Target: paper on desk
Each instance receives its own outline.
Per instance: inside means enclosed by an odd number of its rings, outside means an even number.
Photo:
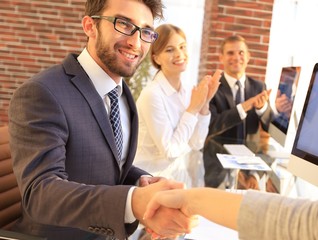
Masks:
[[[223,226],[212,222],[202,217],[199,217],[199,225],[196,227],[192,229],[192,233],[186,235],[184,239],[187,240],[234,240],[238,240],[238,232],[229,228]]]
[[[272,170],[260,157],[256,156],[242,156],[227,154],[218,154],[220,153],[216,154],[224,169],[236,169],[249,170],[266,171],[270,171]]]

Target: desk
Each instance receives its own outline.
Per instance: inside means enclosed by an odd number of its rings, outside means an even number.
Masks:
[[[175,239],[164,239],[167,240],[238,240],[238,232],[229,228],[223,226],[210,221],[200,216],[199,217],[199,225],[193,228],[191,233],[190,234],[186,234],[184,237],[180,237]],[[128,238],[130,240],[151,240],[151,237],[148,235],[143,235],[141,229],[138,229],[133,235]]]
[[[203,157],[205,173],[204,178],[206,186],[211,187],[222,187],[222,184],[225,188],[229,188],[233,183],[233,177],[231,174],[230,170],[224,169],[218,159],[216,155],[217,153],[226,154],[229,152],[224,148],[223,144],[245,144],[255,155],[260,156],[269,166],[274,160],[264,155],[268,148],[268,138],[257,138],[246,140],[235,139],[220,137],[209,137],[206,141],[203,151]]]
[[[238,232],[229,228],[223,226],[210,221],[202,217],[199,217],[199,225],[193,229],[191,233],[186,235],[183,240],[237,240],[239,239],[238,234]]]
[[[261,157],[270,167],[274,166],[273,171],[269,173],[269,178],[271,179],[269,187],[269,191],[274,192],[288,191],[284,184],[287,184],[286,179],[293,182],[293,176],[286,171],[288,170],[280,168],[277,164],[277,160],[267,153],[272,153],[276,151],[282,151],[281,146],[274,141],[270,136],[266,135],[258,138],[249,138],[245,140],[232,139],[220,137],[208,138],[205,144],[203,152],[204,169],[205,169],[204,179],[206,186],[218,188],[233,188],[236,182],[236,174],[229,170],[223,168],[216,155],[218,153],[226,154],[227,152],[223,145],[226,144],[244,144],[257,156]],[[267,178],[264,172],[258,172],[262,180],[259,186],[261,190],[266,190],[267,184]],[[245,188],[242,182],[243,178],[239,176],[239,181],[237,187],[241,189]],[[279,182],[284,178],[284,183]],[[243,173],[249,174],[248,170]]]

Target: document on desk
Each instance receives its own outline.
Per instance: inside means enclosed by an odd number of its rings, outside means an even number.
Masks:
[[[224,169],[235,169],[248,170],[267,171],[271,171],[272,169],[268,166],[264,160],[257,156],[243,156],[239,155],[223,154],[217,153],[219,154],[216,154]]]
[[[212,222],[204,218],[199,216],[199,225],[196,227],[192,229],[192,233],[186,235],[184,239],[187,240],[238,240],[238,232],[229,228],[223,226]]]

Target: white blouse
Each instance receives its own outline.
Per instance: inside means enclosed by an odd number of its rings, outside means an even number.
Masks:
[[[154,175],[159,175],[181,181],[186,181],[185,176],[190,163],[193,172],[195,167],[202,167],[202,155],[200,151],[203,147],[207,135],[211,115],[195,115],[185,112],[190,103],[192,88],[185,89],[182,86],[179,92],[172,87],[162,72],[160,70],[156,75],[153,81],[148,84],[142,91],[137,101],[137,106],[139,117],[139,133],[137,153],[134,164]]]

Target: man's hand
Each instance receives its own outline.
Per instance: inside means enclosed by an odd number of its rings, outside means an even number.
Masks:
[[[265,90],[259,94],[254,97],[255,99],[254,103],[254,107],[257,109],[261,109],[265,104],[267,101],[268,103],[270,92],[271,94],[271,89],[269,90]]]
[[[192,222],[192,218],[185,215],[178,209],[171,209],[164,207],[160,207],[157,211],[156,216],[150,219],[143,220],[144,212],[145,214],[146,207],[151,198],[159,191],[175,189],[184,189],[184,183],[177,182],[170,180],[160,179],[160,181],[147,185],[143,187],[139,187],[134,190],[132,197],[132,207],[134,215],[146,228],[151,229],[152,233],[157,236],[170,237],[175,237],[189,232],[193,226]]]
[[[138,186],[140,187],[144,187],[149,185],[160,181],[165,179],[167,178],[161,177],[153,177],[149,175],[142,175],[139,180],[139,182]]]
[[[257,109],[261,109],[264,105],[269,99],[269,96],[271,92],[271,88],[270,90],[265,90],[257,95],[249,99],[242,103],[242,106],[245,112],[247,112],[253,108],[253,107]]]

